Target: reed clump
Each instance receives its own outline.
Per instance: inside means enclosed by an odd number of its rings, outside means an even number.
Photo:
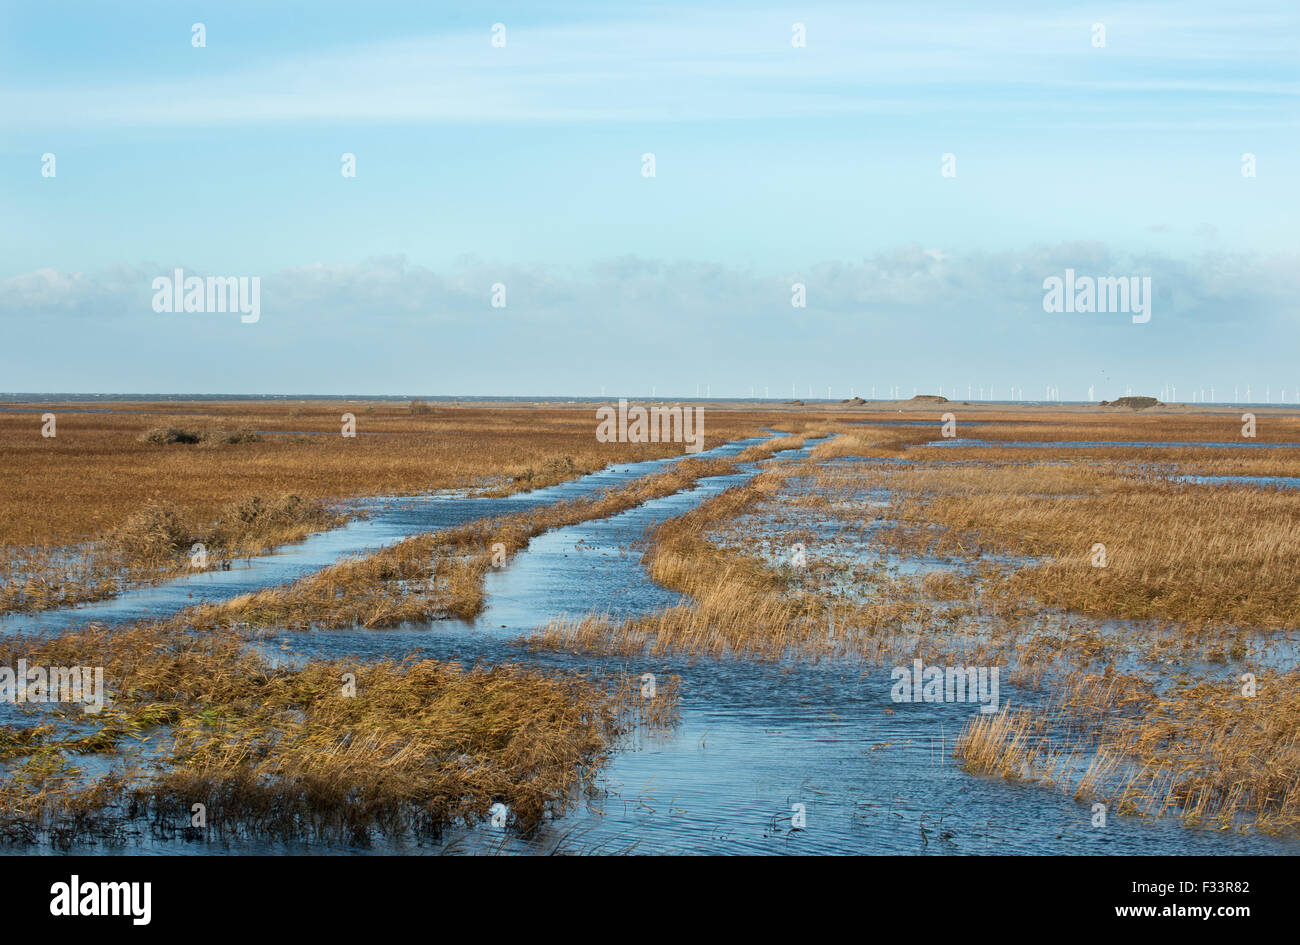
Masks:
[[[637,678],[549,672],[510,665],[471,669],[418,658],[372,662],[338,659],[291,667],[274,664],[248,647],[245,634],[233,631],[188,632],[183,619],[112,629],[95,626],[39,642],[10,640],[0,646],[0,664],[23,657],[45,665],[103,665],[111,699],[101,714],[83,717],[79,707],[44,715],[44,723],[0,728],[0,754],[14,760],[0,784],[0,836],[13,842],[64,841],[112,835],[113,826],[146,820],[185,831],[194,803],[206,807],[205,836],[249,836],[365,843],[377,838],[432,837],[450,825],[480,822],[494,804],[505,804],[509,826],[525,830],[563,812],[587,791],[614,743],[638,726],[674,723],[678,679],[662,676],[653,701],[641,697]],[[111,770],[96,777],[78,770],[91,755],[113,759]]]
[[[997,713],[990,715],[977,715],[967,722],[955,745],[954,754],[963,760],[967,769],[975,773],[991,774],[1011,779],[1033,779],[1035,760],[1041,756],[1039,746],[1043,733],[1034,716],[1027,712],[1013,711],[1009,705],[1004,705]]]
[[[173,505],[162,503],[150,503],[130,516],[118,530],[114,537],[114,545],[122,555],[139,564],[161,564],[166,561],[174,561],[179,552],[188,548],[192,530],[191,526]]]
[[[248,497],[226,506],[214,523],[196,523],[187,519],[183,512],[171,503],[151,502],[129,517],[113,536],[111,549],[137,567],[151,567],[172,573],[193,565],[189,557],[194,544],[201,544],[215,563],[225,558],[258,554],[278,545],[300,540],[312,533],[340,525],[347,517],[331,510],[321,503],[306,501],[296,495],[284,495],[268,499],[258,496]]]
[[[248,429],[241,429],[233,431],[219,430],[208,430],[200,431],[176,427],[154,427],[139,436],[141,442],[154,445],[200,445],[210,447],[257,442],[260,438],[258,434]]]
[[[1184,677],[1163,688],[1144,680],[1144,692],[1133,693],[1131,686],[1107,685],[1106,676],[1076,678],[1048,711],[1004,710],[995,716],[971,719],[954,749],[972,771],[1033,779],[1054,784],[1078,798],[1107,800],[1122,812],[1155,816],[1172,812],[1188,823],[1223,829],[1254,829],[1263,832],[1295,832],[1300,826],[1300,673],[1260,673],[1253,694],[1245,695],[1240,680],[1219,681]],[[1079,757],[1092,759],[1086,768],[1068,761]]]
[[[155,427],[140,435],[141,442],[158,445],[185,444],[198,444],[202,439],[202,432],[176,427]]]

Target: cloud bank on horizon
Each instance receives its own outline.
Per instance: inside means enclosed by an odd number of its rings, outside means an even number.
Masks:
[[[1069,399],[1181,387],[1300,389],[1300,242],[1297,238],[1300,10],[1287,3],[1146,3],[1105,10],[1074,2],[1039,10],[1019,4],[821,4],[801,9],[721,3],[630,9],[589,4],[431,8],[415,4],[313,5],[310,17],[241,1],[191,12],[147,1],[114,12],[90,3],[0,10],[0,176],[0,322],[8,339],[0,364],[0,390],[17,391],[683,395],[818,394],[983,386],[1037,397],[1051,383]],[[153,281],[180,269],[188,276],[259,279],[262,315],[251,325],[220,311],[155,312]],[[1151,321],[1138,324],[1123,310],[1044,311],[1044,280],[1070,272],[1096,278],[1151,278]]]

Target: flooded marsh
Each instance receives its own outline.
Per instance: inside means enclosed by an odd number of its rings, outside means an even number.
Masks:
[[[943,442],[940,417],[895,423],[832,411],[792,412],[697,455],[617,461],[551,485],[502,492],[485,483],[418,494],[334,499],[340,518],[296,543],[202,573],[178,573],[91,603],[4,616],[1,665],[103,666],[107,698],[101,711],[37,701],[7,706],[0,731],[0,837],[15,846],[87,852],[732,853],[1300,853],[1300,704],[1297,700],[1297,508],[1286,484],[1217,478],[1207,485],[1168,460],[1151,461],[1149,427],[1078,461],[1066,433],[1007,451]],[[1013,420],[981,421],[1015,437]]]

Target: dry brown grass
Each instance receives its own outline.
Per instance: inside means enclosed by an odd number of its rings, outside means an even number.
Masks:
[[[1251,442],[1242,438],[1242,410],[1214,413],[1174,413],[1162,411],[1142,411],[1096,412],[1085,414],[1053,414],[1031,417],[1025,415],[1000,417],[972,416],[972,419],[988,421],[987,425],[962,429],[963,412],[955,409],[959,435],[978,439],[1024,441],[1052,440],[1081,441]],[[1257,420],[1255,442],[1300,442],[1300,412],[1294,410],[1260,410],[1254,411]]]
[[[1122,468],[1094,465],[1086,467],[1060,466],[932,468],[873,471],[877,483],[898,495],[891,510],[898,527],[881,534],[896,550],[975,557],[995,553],[1047,559],[1033,567],[1020,568],[991,584],[988,593],[1009,601],[1032,598],[1040,604],[1100,617],[1176,620],[1189,626],[1231,625],[1284,630],[1300,626],[1300,503],[1293,492],[1230,485],[1214,489],[1132,477]],[[1105,567],[1093,566],[1093,546],[1105,545]]]
[[[317,401],[149,404],[94,404],[95,408],[118,408],[122,413],[75,413],[77,405],[37,404],[35,413],[0,413],[0,453],[7,487],[0,499],[0,547],[48,546],[102,537],[113,532],[130,514],[151,500],[172,502],[195,520],[214,520],[223,506],[252,495],[294,494],[315,500],[365,495],[407,494],[441,489],[504,485],[511,489],[534,488],[622,462],[681,454],[681,444],[605,444],[595,441],[594,407],[436,406],[423,413],[393,402]],[[787,419],[776,413],[717,409],[706,412],[706,446],[761,433],[761,427]],[[184,444],[141,443],[139,436],[161,426],[203,431],[232,430],[270,431],[255,441],[226,444],[215,450]],[[57,437],[41,438],[40,412],[57,414]],[[356,415],[357,437],[341,437],[341,414]]]
[[[865,427],[837,425],[833,430],[839,435],[816,446],[810,455],[813,460],[824,461],[846,457],[901,457],[909,447],[930,441],[938,436],[938,424],[934,430],[919,428],[872,426]]]
[[[959,436],[980,439],[1026,441],[1036,440],[1217,441],[1240,441],[1243,415],[1249,409],[1257,418],[1256,438],[1257,442],[1300,442],[1300,407],[1240,408],[1220,408],[1164,407],[1138,411],[1076,407],[1066,408],[1027,405],[1012,407],[952,402],[946,404],[900,405],[894,410],[863,409],[852,418],[862,423],[898,420],[932,422],[934,436],[938,438],[942,414],[954,413]],[[977,421],[982,425],[965,427],[966,420]]]

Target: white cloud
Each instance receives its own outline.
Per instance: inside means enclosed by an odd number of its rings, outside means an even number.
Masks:
[[[742,321],[791,316],[790,285],[802,281],[808,288],[808,310],[842,317],[910,311],[942,324],[972,310],[987,310],[1012,321],[1041,321],[1042,280],[1072,267],[1079,275],[1151,275],[1161,317],[1192,321],[1297,321],[1300,292],[1300,256],[1258,257],[1220,252],[1183,260],[1152,253],[1122,253],[1098,243],[1066,243],[998,253],[961,253],[906,244],[856,262],[830,261],[792,272],[764,272],[709,263],[617,257],[579,269],[494,263],[469,257],[439,272],[394,256],[358,264],[318,263],[267,273],[213,273],[184,264],[120,266],[99,274],[42,269],[0,280],[0,318],[100,317],[157,320],[150,304],[152,279],[182,267],[188,275],[262,276],[262,307],[268,321],[306,325],[408,322],[477,326],[485,319],[508,318],[540,324],[619,324],[652,317],[657,324],[706,332]],[[499,282],[507,286],[507,310],[490,308],[491,286]]]

